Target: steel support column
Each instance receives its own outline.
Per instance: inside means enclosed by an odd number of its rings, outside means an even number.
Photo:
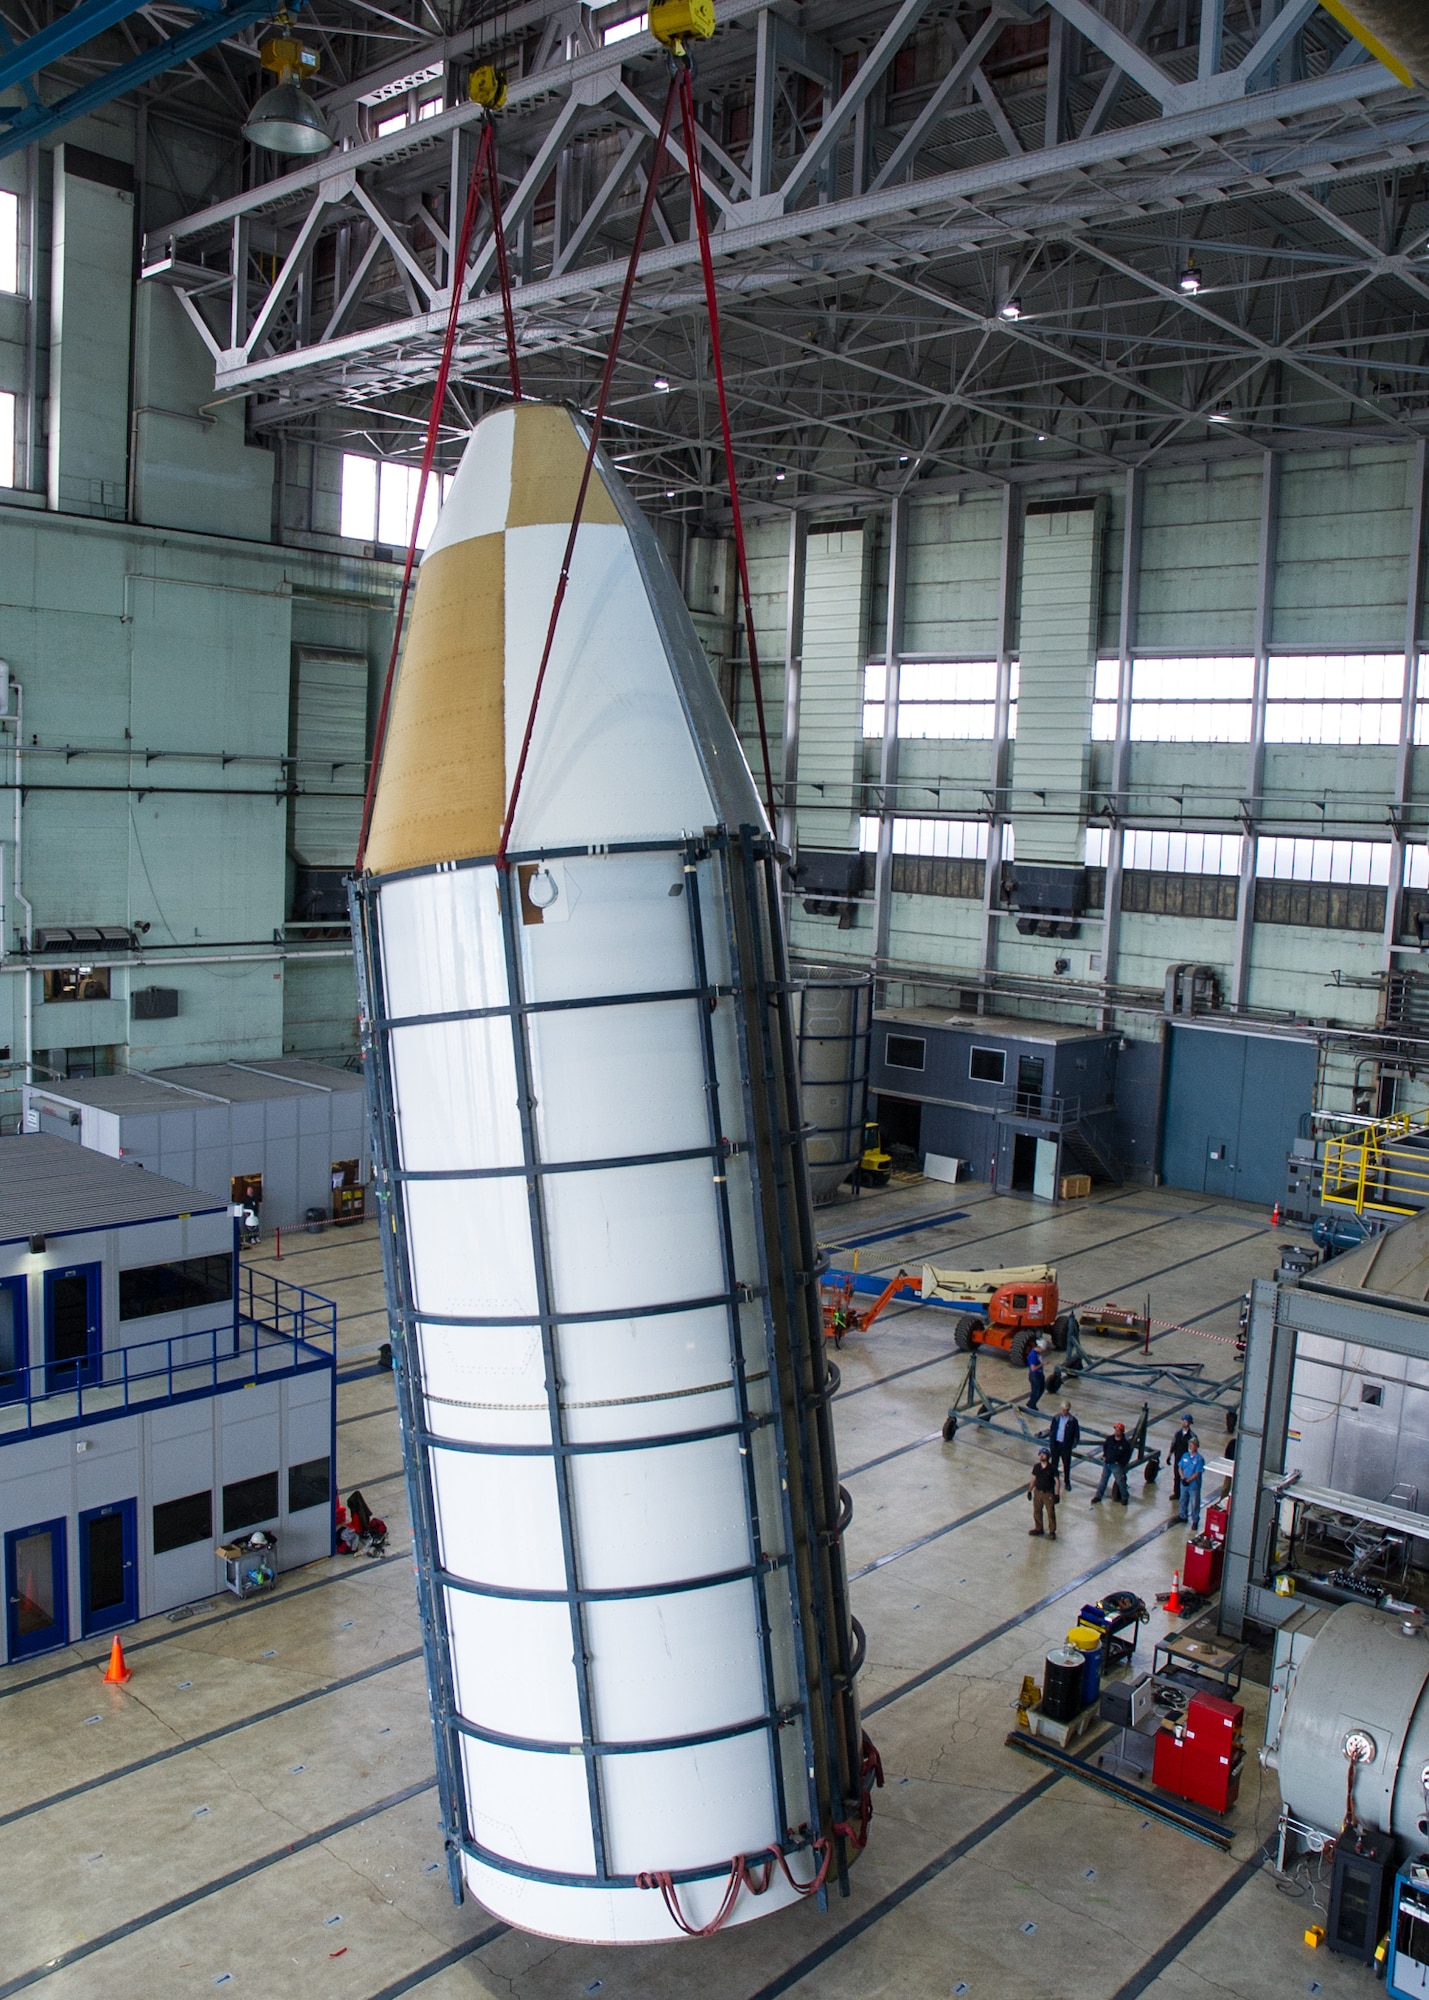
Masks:
[[[795,508],[790,514],[786,610],[785,681],[779,822],[778,831],[781,845],[793,853],[797,844],[797,794],[799,747],[799,721],[807,552],[808,515],[804,510]]]
[[[1234,959],[1231,986],[1231,1007],[1238,1012],[1247,1005],[1252,955],[1258,824],[1262,805],[1269,646],[1272,632],[1279,505],[1280,458],[1268,450],[1262,458],[1258,568],[1254,631],[1254,667],[1250,743],[1242,811],[1244,842],[1239,882]]]
[[[1411,473],[1410,534],[1406,581],[1405,660],[1393,794],[1390,806],[1391,822],[1390,864],[1386,892],[1384,939],[1384,964],[1386,972],[1394,970],[1394,955],[1399,935],[1405,859],[1405,826],[1411,786],[1423,600],[1424,552],[1423,548],[1426,480],[1426,440],[1420,439],[1415,447]]]
[[[907,576],[907,548],[911,505],[905,492],[894,499],[889,514],[889,548],[884,656],[885,664],[884,712],[878,788],[878,838],[874,887],[873,964],[876,977],[890,956],[893,836],[898,794],[899,697]]]
[[[997,679],[993,742],[991,753],[988,798],[989,824],[982,911],[979,968],[983,975],[996,969],[1004,824],[1008,808],[1011,730],[1011,671],[1017,608],[1016,601],[1020,569],[1021,495],[1011,484],[1003,490],[996,645]],[[979,1011],[986,1011],[986,993],[979,991]]]
[[[1238,1640],[1244,1633],[1248,1590],[1266,1575],[1279,1500],[1266,1484],[1265,1475],[1284,1471],[1290,1392],[1296,1341],[1294,1328],[1281,1316],[1284,1305],[1296,1296],[1267,1279],[1254,1281],[1235,1460],[1235,1477],[1230,1509],[1220,1603],[1219,1631]]]
[[[1108,848],[1103,911],[1102,983],[1104,990],[1117,981],[1120,938],[1123,828],[1127,809],[1134,656],[1139,600],[1145,474],[1138,468],[1131,468],[1125,478],[1122,556],[1122,587],[1119,622],[1116,732],[1112,750]],[[1113,1010],[1103,1003],[1099,1025],[1110,1028]]]

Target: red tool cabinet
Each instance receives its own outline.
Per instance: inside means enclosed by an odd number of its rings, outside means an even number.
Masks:
[[[1197,1695],[1190,1700],[1181,1730],[1163,1727],[1156,1736],[1152,1777],[1155,1785],[1193,1803],[1218,1813],[1226,1812],[1236,1801],[1243,1758],[1242,1730],[1244,1707],[1211,1696]]]

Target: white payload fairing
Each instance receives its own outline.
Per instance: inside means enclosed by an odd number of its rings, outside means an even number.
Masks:
[[[663,552],[606,460],[596,458],[503,867],[496,857],[587,447],[565,410],[523,404],[486,418],[472,435],[421,568],[354,906],[385,1262],[441,1797],[452,1882],[519,1927],[581,1941],[649,1942],[751,1918],[840,1879],[866,1828],[870,1771],[853,1689],[861,1640],[849,1614],[841,1539],[849,1504],[838,1487],[794,1056],[775,851],[749,772]]]

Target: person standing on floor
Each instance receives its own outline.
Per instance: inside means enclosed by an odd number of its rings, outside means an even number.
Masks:
[[[1044,1448],[1039,1453],[1028,1482],[1028,1489],[1033,1509],[1033,1525],[1028,1534],[1034,1537],[1046,1535],[1047,1539],[1056,1539],[1056,1502],[1059,1490],[1059,1481],[1048,1451]]]
[[[1039,1345],[1034,1341],[1027,1355],[1027,1365],[1029,1381],[1029,1390],[1027,1404],[1029,1410],[1035,1411],[1047,1385],[1042,1353]]]
[[[1133,1449],[1122,1422],[1117,1422],[1112,1431],[1104,1438],[1102,1448],[1102,1469],[1097,1489],[1090,1504],[1094,1506],[1102,1503],[1109,1481],[1112,1486],[1113,1498],[1124,1506],[1128,1504],[1127,1471],[1133,1455]]]
[[[1187,1451],[1181,1457],[1178,1467],[1181,1485],[1179,1518],[1183,1522],[1189,1523],[1195,1532],[1199,1527],[1202,1499],[1202,1483],[1206,1462],[1200,1450],[1198,1438],[1194,1434],[1189,1438]]]
[[[1080,1438],[1080,1426],[1067,1401],[1063,1401],[1060,1411],[1052,1420],[1050,1428],[1050,1459],[1059,1475],[1063,1490],[1069,1492],[1072,1484],[1072,1468],[1073,1454]]]
[[[1180,1461],[1189,1447],[1193,1432],[1192,1416],[1188,1412],[1183,1418],[1179,1427],[1173,1435],[1168,1452],[1168,1458],[1172,1469],[1173,1481],[1170,1505],[1175,1506],[1179,1503],[1181,1487]]]

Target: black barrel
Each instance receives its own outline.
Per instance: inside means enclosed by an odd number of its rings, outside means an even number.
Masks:
[[[1051,1650],[1045,1658],[1041,1713],[1051,1721],[1070,1722],[1079,1714],[1083,1705],[1082,1692],[1085,1663],[1084,1655],[1076,1648],[1065,1645]]]

